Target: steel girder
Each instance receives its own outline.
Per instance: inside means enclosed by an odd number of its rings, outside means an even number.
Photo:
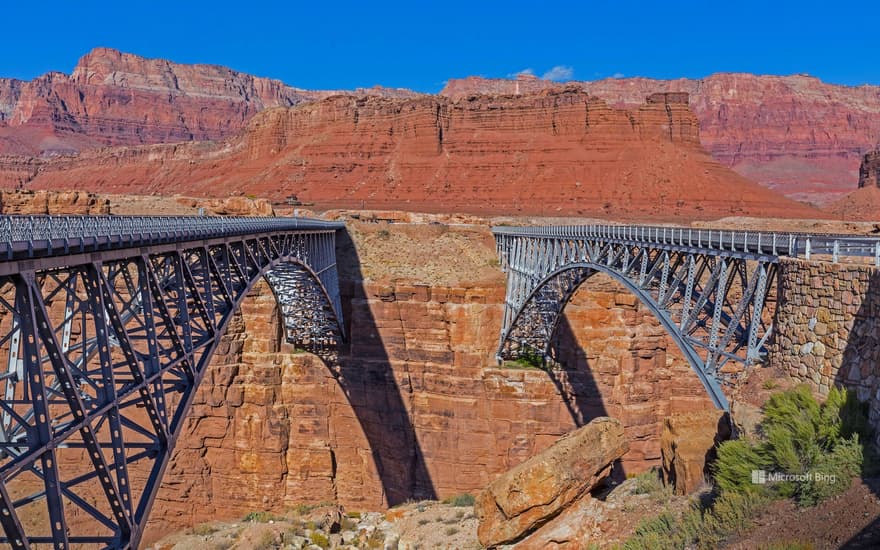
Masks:
[[[0,351],[8,368],[0,374],[0,521],[5,535],[0,541],[16,549],[39,545],[132,548],[138,544],[166,467],[197,388],[233,314],[254,283],[264,276],[278,300],[288,342],[322,355],[332,354],[338,341],[344,338],[335,256],[335,227],[330,225],[293,229],[289,226],[266,227],[252,235],[198,235],[203,238],[190,242],[185,235],[140,247],[111,246],[78,256],[57,248],[43,259],[23,260],[0,276]]]
[[[717,406],[726,409],[729,404],[721,388],[735,380],[742,368],[733,368],[734,364],[747,365],[762,360],[766,352],[765,344],[772,330],[772,317],[767,308],[767,297],[775,285],[777,256],[751,251],[701,250],[695,247],[585,235],[518,235],[515,228],[503,228],[504,232],[496,231],[496,241],[502,267],[507,273],[507,287],[500,345],[497,354],[499,361],[535,354],[551,361],[551,340],[566,305],[580,285],[596,273],[605,273],[622,284],[652,311],[682,352]]]

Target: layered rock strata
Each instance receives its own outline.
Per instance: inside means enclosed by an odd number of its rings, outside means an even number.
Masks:
[[[242,314],[230,328],[197,397],[157,501],[149,532],[157,533],[198,523],[208,517],[236,518],[254,509],[280,509],[302,502],[338,501],[351,510],[376,509],[410,499],[439,498],[479,491],[499,475],[546,448],[564,434],[598,416],[611,415],[621,420],[630,449],[622,458],[620,475],[639,472],[660,462],[660,430],[664,416],[713,407],[698,380],[671,345],[657,322],[633,297],[607,279],[593,279],[572,299],[558,342],[566,368],[550,371],[496,366],[494,357],[501,320],[504,291],[502,281],[477,285],[458,275],[461,286],[359,281],[343,273],[343,292],[351,342],[336,375],[312,355],[297,353],[281,342],[274,298],[265,286],[258,287],[242,306]],[[471,263],[492,255],[471,240]],[[362,250],[364,262],[371,261],[371,252]],[[427,242],[416,241],[412,247],[430,247]],[[480,271],[475,262],[467,273]]]
[[[865,85],[852,87],[828,84],[807,75],[763,76],[740,73],[719,73],[700,79],[657,80],[644,78],[615,78],[596,81],[571,83],[613,105],[633,106],[640,104],[645,96],[654,92],[683,92],[689,94],[690,104],[700,123],[702,143],[715,159],[745,176],[792,197],[826,204],[852,190],[849,183],[856,180],[862,155],[880,141],[880,86]],[[553,82],[527,77],[513,80],[472,78],[451,79],[441,94],[453,98],[482,93],[528,93],[559,86]]]
[[[742,214],[814,218],[822,214],[804,205],[787,200],[715,163],[700,147],[698,123],[681,94],[652,95],[636,109],[617,109],[577,89],[561,89],[525,96],[479,96],[454,101],[440,97],[405,99],[335,97],[286,109],[272,109],[255,116],[244,135],[219,144],[202,143],[112,149],[82,153],[77,157],[38,161],[23,159],[21,167],[8,158],[0,166],[0,186],[24,185],[42,189],[75,188],[107,192],[223,196],[234,193],[248,193],[281,202],[294,194],[299,201],[321,206],[437,212],[506,213],[702,219]]]
[[[220,66],[179,64],[160,59],[149,59],[107,48],[96,48],[81,58],[70,75],[55,71],[26,82],[13,79],[0,79],[0,153],[48,156],[73,153],[101,146],[142,144],[221,139],[238,133],[256,113],[268,108],[290,106],[332,95],[341,92],[301,90],[272,79],[256,77]],[[377,88],[355,93],[398,96],[418,95],[408,91]]]
[[[860,166],[858,188],[873,187],[880,188],[880,150],[867,153],[864,157]]]

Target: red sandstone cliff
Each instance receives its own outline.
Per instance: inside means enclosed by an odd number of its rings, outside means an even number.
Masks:
[[[256,77],[214,65],[183,65],[159,59],[148,59],[106,48],[97,48],[81,58],[70,75],[52,72],[28,82],[0,78],[0,153],[35,155],[50,155],[109,145],[130,145],[220,139],[236,133],[258,112],[267,108],[292,105],[338,93],[327,91],[308,91],[294,88],[276,80]],[[375,89],[361,92],[388,95],[416,95],[404,90]]]
[[[854,189],[862,154],[880,141],[880,85],[851,87],[828,84],[807,75],[765,76],[724,73],[701,79],[656,80],[643,78],[625,78],[575,83],[586,91],[615,105],[633,106],[641,103],[643,97],[652,92],[688,92],[690,105],[699,120],[702,142],[716,160],[745,176],[792,197],[824,204]],[[558,86],[552,82],[529,77],[514,80],[471,78],[451,80],[440,94],[454,98],[479,93],[527,93]]]
[[[736,174],[711,159],[700,147],[697,119],[687,107],[685,94],[658,94],[634,109],[617,109],[575,88],[565,88],[521,96],[477,96],[457,100],[427,96],[409,99],[338,96],[289,108],[270,109],[255,116],[242,136],[217,144],[204,143],[109,149],[49,160],[0,158],[0,185],[53,189],[75,188],[108,192],[167,194],[177,192],[207,196],[248,193],[280,200],[289,195],[323,206],[387,208],[416,211],[587,215],[703,219],[738,214],[786,217],[817,217],[819,212],[784,198]]]

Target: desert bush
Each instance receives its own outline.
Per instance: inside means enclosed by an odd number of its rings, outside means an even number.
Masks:
[[[657,495],[666,492],[668,488],[664,485],[657,470],[653,469],[637,475],[633,477],[633,494]]]
[[[310,540],[311,544],[318,546],[321,548],[326,549],[330,548],[330,542],[327,536],[321,533],[317,532],[312,532],[310,536]]]
[[[191,532],[195,535],[202,536],[207,536],[212,534],[218,531],[218,529],[215,525],[209,524],[201,524],[193,527]]]
[[[745,493],[728,492],[720,494],[710,506],[704,509],[697,501],[679,515],[666,511],[655,517],[643,520],[636,529],[632,537],[624,543],[623,550],[649,549],[654,550],[681,550],[687,548],[714,549],[719,547],[726,538],[749,527],[752,518],[771,501],[768,497],[751,492]]]
[[[252,548],[255,550],[269,550],[277,547],[278,543],[277,538],[275,533],[271,531],[264,531],[254,543]]]
[[[780,497],[794,496],[800,505],[808,506],[845,491],[852,477],[859,474],[867,464],[865,442],[870,441],[870,432],[867,421],[867,405],[858,401],[852,392],[836,388],[831,389],[825,402],[820,405],[813,396],[808,386],[803,385],[790,390],[771,395],[764,407],[764,418],[760,426],[762,438],[758,440],[736,440],[723,443],[718,450],[718,458],[713,468],[716,484],[724,491],[747,492],[771,492]],[[801,476],[806,479],[797,481],[779,481],[766,486],[752,483],[751,473],[755,469]]]
[[[753,520],[774,498],[793,496],[802,506],[812,505],[846,490],[854,476],[874,468],[876,460],[873,450],[865,444],[871,436],[867,421],[867,406],[859,402],[851,392],[833,388],[825,402],[819,405],[806,385],[773,394],[765,405],[760,438],[728,441],[719,446],[713,469],[716,491],[714,500],[704,507],[695,501],[685,512],[675,514],[668,510],[655,517],[643,520],[622,548],[626,549],[677,550],[687,548],[716,549],[729,537],[748,528]],[[753,470],[802,475],[807,480],[776,482],[765,485],[751,482]],[[652,491],[651,479],[645,475],[633,493]],[[777,548],[799,550],[810,548],[794,542]]]
[[[465,493],[450,497],[444,500],[443,503],[449,505],[460,507],[464,507],[473,506],[475,502],[475,497],[471,494]]]
[[[257,512],[250,512],[241,520],[247,522],[262,523],[266,523],[270,521],[281,521],[285,519],[281,516],[279,516],[273,513],[265,511],[261,511]]]

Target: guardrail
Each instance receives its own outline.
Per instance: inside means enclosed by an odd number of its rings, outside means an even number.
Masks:
[[[344,223],[301,218],[189,216],[29,216],[5,215],[0,217],[0,260],[12,259],[14,254],[24,254],[28,257],[58,253],[65,253],[70,249],[98,243],[114,246],[140,246],[148,244],[191,241],[212,238],[220,238],[262,233],[304,230],[336,230],[344,228]]]
[[[719,253],[752,254],[766,256],[782,256],[803,257],[808,260],[816,256],[830,256],[833,262],[839,262],[842,257],[873,258],[875,266],[880,266],[880,238],[850,236],[846,235],[740,231],[703,229],[680,227],[618,225],[579,225],[575,226],[500,226],[492,228],[493,234],[557,239],[568,238],[591,238],[633,243],[641,242],[661,247],[686,247]]]

